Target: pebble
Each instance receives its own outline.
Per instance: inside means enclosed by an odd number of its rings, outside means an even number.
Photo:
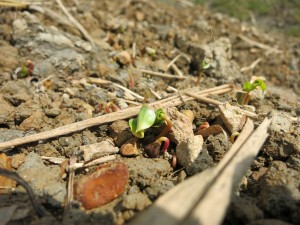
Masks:
[[[119,148],[114,146],[114,144],[109,140],[105,140],[98,143],[95,143],[87,145],[80,146],[80,150],[83,151],[84,157],[83,155],[84,159],[85,162],[104,156],[112,154],[119,152]]]
[[[16,185],[16,182],[13,180],[12,180],[5,176],[1,176],[0,174],[0,195],[6,193],[10,192]],[[3,153],[1,154],[0,155],[0,167],[7,170],[12,171],[11,163],[11,159],[10,158],[6,156],[7,155]]]
[[[193,131],[193,126],[189,118],[185,115],[181,113],[175,108],[167,108],[166,111],[166,113],[172,122],[172,127],[171,132],[168,136],[171,142],[173,142],[176,144],[178,144],[183,141],[188,139],[192,136],[194,136]]]
[[[134,210],[141,211],[147,207],[151,204],[151,202],[147,196],[147,195],[144,194],[140,192],[138,193],[136,193],[130,194],[124,197],[124,199],[122,203],[122,205],[125,209],[129,209]]]
[[[116,61],[122,65],[126,65],[130,64],[132,60],[131,61],[131,56],[129,52],[125,51],[123,51],[119,53],[116,56]]]
[[[45,118],[45,114],[44,113],[40,111],[35,111],[37,112],[34,112],[20,124],[19,129],[23,131],[32,130],[30,129],[40,130],[44,125]]]
[[[91,174],[87,176],[81,178],[75,182],[74,187],[74,195],[75,199],[82,203],[82,205],[86,210],[102,206],[110,202],[116,198],[124,192],[127,188],[129,175],[127,166],[122,162],[115,162],[117,163],[112,163],[101,166],[98,170]]]
[[[116,146],[120,147],[121,146],[131,138],[132,138],[132,133],[130,132],[128,122],[124,120],[118,120],[114,122],[109,126],[110,137],[112,137],[113,138],[116,145]]]
[[[279,161],[273,161],[269,167],[268,170],[262,178],[261,181],[262,189],[258,197],[258,203],[259,207],[271,217],[281,218],[285,218],[295,224],[296,224],[300,221],[300,217],[299,213],[285,213],[288,212],[295,212],[299,211],[300,191],[299,193],[300,179],[300,175],[299,170],[295,170],[287,167],[286,163]]]
[[[37,153],[31,152],[26,156],[25,161],[18,169],[17,171],[21,177],[27,181],[32,188],[35,193],[45,198],[48,203],[54,206],[59,207],[63,204],[66,194],[66,186],[61,180],[61,175],[60,167],[56,165],[46,166],[41,158]]]
[[[203,137],[200,135],[196,135],[198,136],[191,136],[190,138],[179,143],[176,148],[176,154],[178,162],[181,166],[186,167],[193,163],[196,160],[200,153],[202,149],[203,143]]]
[[[132,139],[130,140],[121,146],[120,150],[120,154],[123,156],[127,157],[131,157],[136,156],[140,154],[137,148],[136,140],[134,139]]]
[[[243,127],[246,121],[246,116],[240,108],[236,106],[231,106],[227,101],[226,103],[219,105],[220,115],[221,118],[224,123],[229,131],[232,133],[240,131]]]
[[[0,93],[0,106],[1,104],[0,111],[0,124],[4,124],[3,125],[7,124],[13,119],[11,115],[14,111],[14,107],[8,102],[4,99],[2,95]]]
[[[273,111],[272,112],[272,121],[270,125],[270,130],[277,132],[289,132],[290,128],[292,124],[292,123],[291,119],[289,115],[283,112]]]

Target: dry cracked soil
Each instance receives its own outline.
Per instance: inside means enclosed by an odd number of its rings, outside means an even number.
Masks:
[[[93,42],[89,41],[66,16],[55,1],[22,8],[0,8],[0,143],[48,131],[66,125],[109,114],[142,104],[142,96],[148,96],[148,103],[173,95],[187,88],[202,90],[230,83],[240,87],[253,76],[263,76],[268,89],[263,96],[254,97],[246,108],[262,116],[255,122],[257,126],[267,114],[273,116],[268,138],[240,183],[234,190],[234,195],[222,224],[261,225],[273,224],[279,225],[300,224],[300,103],[300,40],[280,33],[272,33],[222,14],[213,12],[187,1],[171,1],[167,4],[162,2],[136,0],[68,1],[63,3],[67,9],[86,30]],[[157,129],[146,131],[148,138],[142,139],[126,148],[121,145],[133,139],[128,127],[128,118],[98,125],[66,135],[45,139],[1,149],[0,167],[18,173],[30,186],[46,213],[45,217],[38,217],[24,188],[4,176],[0,176],[0,217],[4,219],[0,224],[16,225],[21,224],[129,224],[132,219],[152,204],[155,200],[177,184],[193,175],[218,164],[230,147],[222,134],[212,134],[202,140],[194,138],[194,134],[204,121],[212,125],[221,125],[230,137],[230,131],[222,124],[218,107],[195,100],[183,102],[176,107],[182,116],[181,126],[187,126],[188,132],[182,137],[172,139],[168,151],[170,157],[158,156],[152,159],[144,151],[145,147],[157,133]],[[75,169],[74,199],[66,207],[66,198],[71,194],[67,184],[71,173],[70,169],[75,156],[78,162],[93,160],[81,152],[95,149],[109,149],[111,157],[103,164]],[[203,146],[201,154],[197,153],[192,165],[183,162],[175,165],[171,158],[180,143],[180,138],[184,138]],[[222,95],[212,95],[213,99],[238,105],[236,95],[233,91]],[[210,64],[197,85],[197,78],[202,60],[209,60]],[[143,73],[141,69],[171,74],[175,77],[161,77]],[[90,82],[89,78],[108,81],[108,83],[97,84]],[[116,84],[129,89],[139,96],[120,89]],[[167,65],[180,54],[173,67]],[[185,76],[182,80],[179,73]]]

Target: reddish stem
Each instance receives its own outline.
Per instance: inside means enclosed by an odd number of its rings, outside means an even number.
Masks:
[[[198,131],[208,128],[210,126],[208,122],[205,122],[203,123],[199,126]]]
[[[172,123],[170,119],[166,116],[164,117],[166,118],[162,118],[165,120],[166,124],[166,126],[161,132],[158,136],[158,138],[166,136],[166,133],[167,135],[170,131],[172,127]]]
[[[164,145],[162,151],[163,154],[166,152],[170,144],[170,140],[166,137],[162,137],[158,138],[156,142],[160,143],[161,145],[161,142],[164,142]]]

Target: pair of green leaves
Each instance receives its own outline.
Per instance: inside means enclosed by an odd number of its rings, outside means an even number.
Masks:
[[[244,91],[249,92],[253,90],[257,87],[260,87],[263,92],[266,90],[266,85],[263,80],[259,79],[256,80],[252,83],[248,82],[244,83],[243,87]]]
[[[153,126],[158,127],[162,125],[165,121],[166,116],[164,110],[160,108],[161,109],[156,110],[155,112],[145,105],[143,105],[140,110],[137,118],[130,119],[129,122],[129,126],[131,130],[131,131],[136,137],[140,138],[144,138],[144,134],[145,130]]]

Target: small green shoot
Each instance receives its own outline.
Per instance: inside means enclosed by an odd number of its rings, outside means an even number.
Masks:
[[[200,64],[200,70],[199,75],[196,82],[196,85],[199,85],[201,79],[203,75],[204,71],[210,67],[210,63],[206,60],[204,58]]]
[[[262,79],[257,79],[253,82],[248,82],[244,83],[243,88],[243,90],[246,92],[242,94],[238,100],[239,104],[243,105],[247,105],[251,99],[250,92],[258,88],[260,88],[262,91],[263,93],[266,89],[266,85]]]
[[[248,82],[244,83],[243,87],[244,91],[249,92],[257,88],[257,87],[261,87],[259,88],[264,92],[266,89],[266,85],[262,79],[258,79],[253,82],[254,83]]]
[[[131,131],[136,137],[140,138],[144,138],[144,134],[145,130],[151,127],[159,127],[165,123],[167,124],[166,128],[160,133],[159,137],[163,136],[171,130],[172,124],[170,120],[165,113],[163,109],[159,109],[155,111],[155,112],[145,105],[143,105],[140,110],[137,118],[130,119],[129,122],[129,126],[131,130]]]
[[[27,60],[22,67],[20,72],[20,76],[23,78],[27,77],[31,75],[34,68],[34,65],[32,61],[28,60]]]
[[[149,56],[154,57],[156,54],[156,50],[155,49],[150,47],[146,47],[145,50]]]

